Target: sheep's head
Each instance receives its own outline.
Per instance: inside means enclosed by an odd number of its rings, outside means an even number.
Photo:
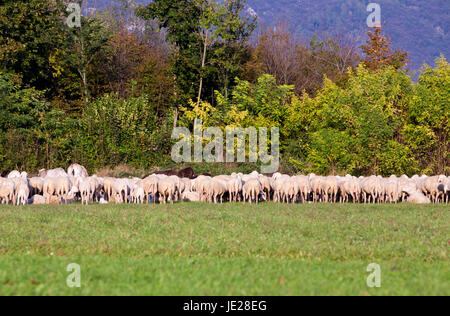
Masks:
[[[413,193],[417,192],[416,188],[412,185],[411,184],[407,184],[403,186],[402,186],[401,190],[402,192],[408,194],[406,195],[411,195]]]
[[[450,192],[450,182],[448,181],[446,181],[438,185],[438,189],[439,191],[444,193],[445,194],[449,192]]]
[[[439,175],[438,178],[438,183],[441,184],[446,184],[447,182],[447,177],[444,175]]]
[[[267,201],[267,195],[265,191],[261,191],[259,194],[259,197],[260,201]]]
[[[39,177],[44,178],[45,178],[47,174],[47,170],[46,169],[43,169],[39,170]]]

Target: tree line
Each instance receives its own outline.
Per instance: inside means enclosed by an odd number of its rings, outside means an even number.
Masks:
[[[0,170],[24,169],[32,171],[79,162],[93,172],[103,167],[123,164],[146,169],[171,165],[171,132],[174,126],[192,127],[194,118],[201,118],[205,126],[280,127],[282,170],[286,172],[305,172],[364,175],[371,174],[426,174],[449,173],[449,135],[450,65],[442,55],[433,66],[424,65],[415,82],[407,71],[408,53],[392,49],[392,43],[381,27],[369,31],[366,45],[356,48],[350,38],[338,34],[315,36],[308,41],[299,41],[289,30],[289,26],[281,23],[274,27],[259,25],[256,17],[247,13],[245,0],[210,1],[206,0],[156,0],[146,6],[123,0],[103,11],[87,12],[86,3],[79,1],[84,13],[81,17],[81,27],[69,28],[66,23],[68,0],[39,0],[19,1],[5,0],[0,6]]]

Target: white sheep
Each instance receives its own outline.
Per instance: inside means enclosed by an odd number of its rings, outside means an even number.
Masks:
[[[296,197],[298,196],[299,192],[299,187],[296,178],[292,177],[293,178],[289,177],[282,183],[281,188],[281,197],[283,202],[290,203],[295,203],[296,201]]]
[[[364,203],[369,203],[372,201],[373,204],[379,202],[380,204],[381,200],[377,198],[382,194],[383,190],[380,178],[379,178],[375,176],[372,176],[368,178],[365,178],[360,182],[361,186]]]
[[[283,193],[285,182],[289,180],[291,176],[285,175],[281,175],[274,178],[276,179],[272,178],[271,185],[271,187],[274,193],[273,196],[273,200],[276,202],[282,202],[283,200]]]
[[[242,190],[243,192],[244,203],[250,200],[250,204],[254,201],[257,205],[259,201],[259,196],[262,192],[261,184],[260,183],[258,179],[251,179],[247,181],[246,181],[244,185]]]
[[[183,202],[184,198],[184,194],[191,191],[191,180],[187,178],[181,178],[180,181],[180,187],[181,199]]]
[[[355,203],[359,202],[360,195],[361,193],[361,189],[359,181],[355,178],[350,176],[350,177],[345,176],[345,178],[341,180],[339,184],[340,194],[340,201],[344,203],[349,202],[350,196],[352,199],[353,203]]]
[[[400,199],[401,199],[402,202],[406,201],[407,195],[405,191],[405,189],[407,189],[415,191],[419,189],[418,184],[420,187],[420,183],[419,185],[418,182],[415,181],[406,177],[400,177],[398,180],[399,191],[401,195]]]
[[[28,199],[30,194],[30,190],[28,184],[22,183],[21,183],[17,189],[17,205],[25,205],[28,203]]]
[[[130,193],[131,199],[132,202],[134,203],[141,204],[145,202],[145,193],[144,189],[141,185],[137,184],[132,189]]]
[[[78,177],[86,178],[89,177],[88,173],[85,167],[79,164],[75,163],[71,165],[70,165],[67,170],[67,174],[71,176]]]
[[[71,188],[71,182],[69,178],[67,177],[46,177],[44,180],[43,192],[43,196],[46,197],[48,204],[49,204],[50,199],[52,196],[56,196],[62,199],[63,201],[63,197],[67,194],[68,194]]]
[[[65,196],[69,193],[72,187],[70,179],[67,175],[66,177],[60,177],[54,178],[55,180],[57,194],[66,204],[64,197]]]
[[[16,188],[15,182],[10,179],[3,179],[1,184],[0,185],[0,199],[3,204],[9,204],[11,201],[13,204],[13,206],[16,202],[15,190]]]
[[[439,198],[442,194],[442,192],[440,192],[438,186],[442,183],[445,178],[445,176],[441,175],[442,176],[437,176],[429,177],[423,180],[420,188],[425,195],[434,203],[438,203],[439,199]]]
[[[78,189],[80,193],[81,197],[81,201],[83,205],[88,205],[90,200],[91,200],[91,184],[89,180],[87,179],[81,179],[81,180],[79,183]]]
[[[431,202],[431,200],[420,192],[411,192],[408,197],[407,200],[408,203],[421,204],[430,204]]]
[[[40,194],[43,192],[44,180],[43,178],[37,177],[33,177],[28,180],[28,181],[31,188],[32,194],[37,195],[35,194]]]
[[[323,181],[321,181],[321,190],[324,196],[324,198],[325,202],[331,202],[335,203],[337,198],[338,190],[339,187],[338,180],[335,176],[329,176],[324,178],[323,177]]]
[[[179,201],[181,198],[181,194],[180,190],[181,186],[181,179],[177,176],[170,176],[167,178],[171,180],[174,182],[175,186],[174,199],[175,201]],[[171,198],[172,200],[172,195]]]
[[[399,184],[397,179],[391,178],[389,179],[388,180],[384,182],[384,186],[387,202],[393,203],[397,203],[399,199],[400,192],[399,191]]]
[[[34,195],[28,200],[28,204],[38,205],[42,205],[47,204],[46,201],[45,197],[41,195]]]
[[[103,186],[107,200],[110,201],[111,197],[113,196],[114,190],[114,184],[116,179],[111,177],[106,177],[103,182]]]
[[[242,178],[239,176],[235,176],[237,177],[233,177],[226,182],[227,187],[227,191],[228,191],[230,196],[229,198],[230,202],[235,202],[240,201],[240,195],[242,191],[242,186],[243,186],[242,182]]]
[[[145,194],[147,203],[148,205],[149,199],[149,194],[151,194],[153,198],[153,202],[156,203],[156,195],[158,191],[158,182],[159,180],[157,176],[151,175],[143,180],[142,184]]]
[[[162,200],[163,204],[166,204],[170,198],[170,201],[172,205],[174,202],[174,196],[176,193],[176,189],[177,183],[175,179],[174,178],[170,178],[168,177],[158,182],[158,192],[160,196],[160,202],[162,198]]]
[[[113,195],[115,196],[115,200],[116,204],[120,203],[124,203],[127,204],[128,202],[129,187],[126,179],[115,179],[114,183],[113,184]]]
[[[270,199],[271,188],[270,184],[270,180],[267,176],[263,175],[259,175],[258,179],[259,179],[263,191],[264,191],[267,198],[268,199]]]
[[[90,190],[91,200],[95,202],[98,201],[103,194],[102,193],[103,184],[102,186],[102,179],[95,175],[90,177],[85,178],[86,179],[90,182],[90,186],[91,192]],[[79,179],[83,179],[84,178],[79,178]]]
[[[438,189],[442,194],[443,196],[443,202],[447,204],[449,204],[448,203],[450,199],[450,177],[446,177],[448,178],[442,179],[442,183],[439,184]]]
[[[319,200],[323,201],[323,183],[325,182],[325,178],[321,176],[317,176],[313,174],[310,176],[311,189],[313,197],[313,202],[318,202]]]
[[[311,191],[311,186],[310,182],[309,177],[303,175],[299,175],[295,177],[295,180],[297,183],[299,191],[299,197],[301,198],[302,202],[306,202]]]
[[[9,179],[16,178],[21,178],[21,173],[19,171],[15,170],[13,171],[12,171],[8,174],[7,178]]]
[[[198,193],[197,192],[193,192],[189,191],[190,192],[185,192],[183,196],[183,200],[186,202],[200,202],[200,197]]]
[[[218,179],[213,179],[208,182],[207,189],[208,202],[212,202],[217,204],[220,199],[220,203],[223,203],[223,197],[227,190],[226,182],[224,180]]]
[[[68,175],[66,171],[64,169],[60,168],[56,168],[56,169],[47,170],[45,169],[41,169],[39,172],[39,177],[45,178],[50,177],[54,178],[59,177],[68,177]]]
[[[46,199],[47,204],[50,204],[50,197],[55,195],[57,194],[56,183],[56,179],[54,178],[45,178],[44,181],[43,191],[43,195]]]
[[[198,193],[200,197],[200,201],[204,201],[206,199],[207,201],[207,185],[208,183],[211,179],[211,177],[207,176],[200,176],[196,179],[195,184],[195,192],[197,192]]]

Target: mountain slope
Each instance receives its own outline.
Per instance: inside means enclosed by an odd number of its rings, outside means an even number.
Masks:
[[[381,5],[381,19],[385,24],[385,33],[391,36],[395,48],[409,51],[411,63],[408,67],[412,70],[418,70],[424,62],[431,64],[441,53],[450,59],[450,39],[449,35],[450,15],[450,0],[320,0],[247,0],[247,5],[255,11],[259,18],[260,24],[275,25],[280,22],[286,22],[291,30],[301,40],[308,42],[314,34],[318,35],[327,34],[332,35],[345,34],[351,37],[357,45],[362,45],[367,38],[366,33],[369,29],[366,24],[367,17],[370,13],[366,9],[368,3],[375,2]],[[99,8],[104,8],[113,1],[110,0],[89,0],[89,6],[95,5]],[[152,0],[134,0],[139,3],[147,4]]]
[[[381,5],[381,19],[385,24],[385,33],[391,36],[395,48],[406,50],[410,53],[411,63],[409,67],[414,70],[418,70],[425,61],[431,65],[441,52],[449,59],[450,47],[449,35],[450,13],[450,0],[433,0],[429,1],[417,0],[373,0]],[[366,39],[366,33],[369,29],[366,24],[366,19],[370,13],[366,11],[367,4],[373,1],[355,0],[280,0],[276,1],[266,0],[248,0],[248,5],[256,12],[263,23],[271,25],[285,21],[300,39],[309,40],[313,34],[322,34],[326,33],[331,35],[339,33],[350,35],[360,46]]]

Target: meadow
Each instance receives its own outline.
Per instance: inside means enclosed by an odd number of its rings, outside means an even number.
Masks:
[[[215,205],[195,203],[183,203],[172,205],[96,205],[26,206],[22,207],[0,206],[0,295],[450,295],[450,268],[448,254],[450,243],[450,207],[446,205],[363,205],[303,204],[289,205],[270,203],[255,205],[231,204]],[[81,288],[71,288],[66,285],[67,267],[72,262],[81,266]],[[381,288],[369,288],[365,281],[370,274],[366,269],[372,262],[381,266]]]

